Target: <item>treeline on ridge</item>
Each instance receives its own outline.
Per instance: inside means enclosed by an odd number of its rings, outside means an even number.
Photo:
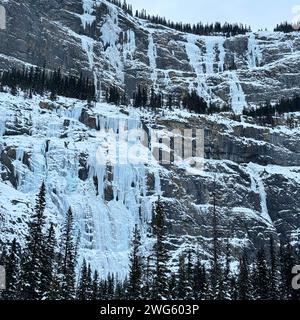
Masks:
[[[275,32],[281,32],[288,33],[295,32],[299,31],[300,27],[300,22],[298,25],[286,22],[282,22],[284,23],[277,24],[277,25],[274,29]]]
[[[234,24],[226,23],[222,24],[219,22],[208,24],[204,24],[200,22],[196,24],[192,24],[179,22],[174,22],[166,19],[165,17],[161,17],[157,15],[151,15],[146,12],[146,10],[142,10],[140,11],[136,10],[135,17],[142,19],[147,20],[152,23],[162,25],[178,31],[188,33],[192,33],[198,35],[206,35],[221,34],[227,36],[234,36],[240,34],[245,34],[251,31],[251,28],[245,25],[236,23]],[[133,14],[132,6],[126,3],[126,1],[114,0],[110,0],[108,1],[116,5],[132,16]]]
[[[2,72],[0,76],[0,88],[3,92],[3,87],[7,86],[11,88],[11,93],[16,96],[18,89],[28,93],[29,98],[34,94],[38,94],[42,95],[46,93],[50,93],[50,99],[55,100],[57,95],[61,95],[67,97],[91,101],[95,100],[95,87],[93,82],[88,77],[84,77],[81,72],[79,77],[62,74],[60,67],[59,69],[53,71],[47,70],[45,64],[43,68],[37,67],[33,67],[20,69],[14,68]]]

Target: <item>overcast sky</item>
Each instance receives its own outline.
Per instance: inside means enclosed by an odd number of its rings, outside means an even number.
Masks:
[[[300,0],[225,0],[127,0],[127,2],[132,4],[135,10],[145,8],[150,14],[158,14],[177,21],[190,22],[213,22],[217,21],[224,22],[241,22],[251,26],[254,31],[260,28],[264,28],[273,29],[276,24],[283,21],[291,21],[298,15],[300,18]],[[294,7],[294,14],[292,11]]]

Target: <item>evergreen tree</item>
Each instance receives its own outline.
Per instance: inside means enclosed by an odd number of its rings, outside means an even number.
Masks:
[[[194,300],[205,300],[206,298],[208,286],[207,281],[207,277],[206,270],[204,266],[202,266],[201,261],[199,255],[196,262],[196,263],[194,267],[193,276],[193,290]]]
[[[244,252],[243,255],[240,260],[239,269],[239,273],[237,285],[238,289],[238,299],[243,301],[248,300],[252,300],[252,285],[250,277],[250,273],[248,260],[246,252]]]
[[[257,258],[253,276],[254,280],[254,286],[255,298],[258,300],[269,300],[270,298],[270,290],[269,286],[270,282],[270,276],[268,268],[267,263],[266,257],[264,249],[260,249],[257,254]]]
[[[64,299],[69,300],[75,298],[75,281],[76,283],[75,277],[76,257],[76,253],[74,241],[73,214],[71,208],[68,209],[66,220],[62,235],[62,250],[61,273],[62,281],[61,291],[61,295]]]
[[[47,239],[45,245],[45,251],[42,257],[41,274],[41,292],[44,299],[55,299],[55,292],[57,291],[55,279],[56,275],[56,242],[55,231],[53,223],[51,223],[48,233]]]
[[[281,243],[280,248],[280,274],[281,272],[280,281],[280,298],[283,300],[292,300],[293,298],[294,293],[291,286],[291,283],[293,275],[292,275],[291,271],[295,264],[293,249],[289,242],[288,244]]]
[[[136,224],[133,234],[132,244],[131,245],[132,249],[130,257],[129,276],[128,291],[128,295],[130,299],[134,300],[141,299],[142,289],[142,280],[143,266],[141,252],[141,236],[137,225]]]
[[[221,290],[219,293],[219,298],[223,300],[230,300],[232,299],[231,294],[231,287],[232,283],[231,278],[230,272],[231,273],[230,267],[231,253],[229,241],[228,237],[227,240],[226,249],[225,264],[225,268],[223,272],[223,277],[221,285]]]
[[[96,269],[96,271],[94,273],[92,283],[92,289],[91,300],[100,300],[99,282],[99,274]]]
[[[177,283],[177,299],[182,300],[186,299],[187,287],[188,286],[187,279],[186,268],[185,261],[185,257],[183,254],[179,256],[178,278]]]
[[[279,290],[278,286],[279,282],[278,267],[278,259],[276,250],[273,237],[271,235],[270,240],[270,288],[270,298],[273,300],[277,300],[279,297]]]
[[[45,224],[45,217],[44,212],[46,203],[45,194],[46,192],[44,183],[42,183],[39,193],[37,197],[35,209],[32,215],[31,219],[29,223],[29,231],[26,239],[25,254],[23,255],[22,268],[22,291],[25,299],[40,299],[42,294],[41,289],[41,285],[42,263],[44,257],[46,244],[46,239],[45,235],[43,231]]]
[[[186,273],[186,298],[187,300],[191,300],[193,297],[193,279],[194,281],[193,275],[194,267],[193,263],[193,259],[191,250],[188,250],[187,254]]]
[[[143,299],[149,299],[153,297],[153,272],[151,264],[151,257],[149,256],[148,255],[147,259],[145,271],[142,280],[143,284],[142,291],[142,295]]]
[[[77,295],[76,295],[78,300],[87,300],[88,298],[88,287],[89,283],[88,274],[88,269],[87,264],[85,258],[84,260],[81,269],[79,285],[77,291]]]
[[[16,239],[14,239],[12,243],[10,253],[7,259],[6,264],[6,287],[5,298],[9,300],[15,300],[21,298],[19,297],[20,283],[20,265],[19,250],[18,245],[16,241]]]
[[[163,299],[167,299],[169,295],[168,288],[166,284],[168,283],[168,271],[167,264],[169,260],[168,253],[166,247],[166,234],[165,215],[164,211],[163,206],[160,200],[156,204],[155,210],[154,229],[154,234],[156,237],[156,242],[154,246],[155,266],[153,289],[153,298],[159,300]]]
[[[110,272],[107,279],[107,298],[108,300],[112,300],[114,297],[115,285],[115,281],[114,274],[110,274]]]
[[[88,266],[87,275],[87,299],[90,300],[91,300],[93,293],[93,284],[92,271],[90,263]]]
[[[175,273],[171,273],[169,280],[168,286],[168,290],[170,295],[170,299],[173,300],[174,300],[178,299],[177,286],[177,277]]]
[[[214,299],[218,299],[220,298],[222,294],[221,292],[222,288],[221,289],[222,283],[222,272],[219,261],[220,247],[219,240],[218,227],[217,204],[217,196],[216,179],[214,179],[213,186],[212,194],[213,200],[213,215],[212,219],[213,235],[213,257],[211,275],[211,279],[212,293],[214,297]]]

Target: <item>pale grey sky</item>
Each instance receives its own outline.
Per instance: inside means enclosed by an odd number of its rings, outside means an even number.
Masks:
[[[173,20],[193,23],[201,21],[206,22],[213,22],[217,21],[224,22],[241,22],[251,26],[254,31],[260,28],[264,28],[273,29],[276,24],[283,21],[292,21],[295,17],[300,16],[300,0],[214,0],[127,0],[127,2],[132,4],[134,9],[145,9],[151,14],[157,14]],[[294,7],[294,14],[292,11]]]

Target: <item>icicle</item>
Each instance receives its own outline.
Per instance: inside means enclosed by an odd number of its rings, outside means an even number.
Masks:
[[[112,66],[115,70],[115,72],[117,79],[124,83],[124,66],[121,57],[118,45],[117,44],[119,41],[119,36],[122,31],[118,24],[119,22],[117,9],[113,6],[109,6],[110,13],[106,15],[105,21],[101,28],[101,39],[103,43],[106,48],[104,54]]]
[[[19,147],[18,149],[17,147],[16,154],[16,160],[21,161],[19,162],[23,162],[24,154],[24,149]]]
[[[0,123],[0,136],[3,136],[5,132],[6,120],[6,112],[5,108],[2,108],[1,106],[0,110],[1,114]]]
[[[150,32],[148,36],[148,40],[149,44],[148,45],[148,53],[150,72],[150,76],[153,83],[154,87],[156,86],[157,78],[157,64],[156,66],[157,51],[156,47],[154,43],[153,34]]]
[[[80,16],[84,30],[87,26],[91,26],[96,19],[97,18],[93,15],[92,15],[94,11],[93,6],[95,3],[95,1],[93,0],[83,0],[82,6],[83,8],[84,13],[81,15]]]
[[[194,83],[190,83],[190,89],[191,89],[197,89],[199,95],[203,97],[207,102],[211,100],[211,95],[209,91],[209,89],[206,82],[205,71],[203,67],[206,64],[204,64],[202,51],[201,51],[199,45],[198,47],[198,42],[201,38],[197,36],[191,34],[186,36],[187,41],[185,45],[186,49],[186,52],[190,62],[190,64],[194,71],[196,75],[197,87],[195,88]]]
[[[259,194],[260,198],[261,211],[261,215],[265,220],[271,224],[272,224],[272,220],[269,214],[267,204],[267,196],[264,185],[263,180],[261,177],[260,166],[256,165],[257,164],[250,163],[247,168],[247,171],[250,176],[251,180],[251,190]]]
[[[262,54],[260,50],[259,46],[256,40],[254,32],[249,35],[248,42],[248,65],[250,69],[256,68],[259,67],[262,59]]]
[[[227,75],[229,75],[230,95],[231,100],[231,104],[233,111],[237,114],[242,114],[245,107],[246,109],[247,105],[246,98],[236,72],[232,71],[232,72]]]
[[[225,61],[226,54],[224,46],[225,39],[224,37],[220,37],[218,40],[218,49],[219,55],[218,70],[219,72],[223,72],[224,71]]]

